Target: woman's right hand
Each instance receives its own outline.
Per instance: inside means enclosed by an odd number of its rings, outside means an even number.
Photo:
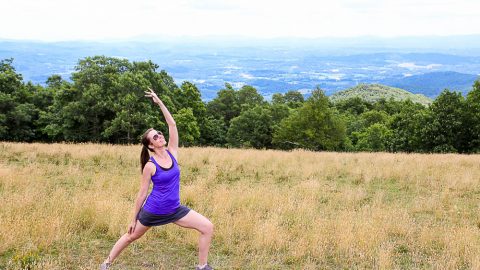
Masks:
[[[161,101],[156,94],[151,88],[148,88],[149,91],[145,91],[145,97],[153,98],[152,99],[152,101],[157,104],[160,105]]]
[[[132,221],[128,227],[128,234],[133,234],[133,233],[135,230],[136,225],[137,221],[135,220],[133,221]]]

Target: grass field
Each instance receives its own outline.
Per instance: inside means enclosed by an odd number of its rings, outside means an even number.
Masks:
[[[370,153],[342,153],[295,151],[291,152],[206,148],[182,148],[178,154],[182,173],[181,199],[183,203],[208,217],[216,226],[209,261],[216,269],[480,269],[480,155],[437,155]],[[120,146],[89,144],[22,144],[3,142],[0,146],[0,269],[96,269],[116,241],[126,230],[140,182],[139,163],[140,146]],[[192,269],[197,261],[197,232],[171,225],[153,229],[123,252],[112,269]]]

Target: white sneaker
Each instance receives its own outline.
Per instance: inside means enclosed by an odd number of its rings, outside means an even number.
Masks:
[[[102,263],[100,266],[100,270],[108,270],[110,268],[111,264],[112,263]]]

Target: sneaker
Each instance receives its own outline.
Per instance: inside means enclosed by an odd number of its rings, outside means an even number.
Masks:
[[[100,270],[108,270],[110,268],[111,264],[112,263],[102,263],[100,266]]]
[[[213,270],[213,268],[207,264],[208,265],[206,265],[202,268],[201,268],[198,266],[194,269],[199,270]]]

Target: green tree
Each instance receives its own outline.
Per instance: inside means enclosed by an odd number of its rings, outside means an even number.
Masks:
[[[11,94],[0,91],[0,139],[3,140],[7,140],[11,139],[9,136],[9,131],[12,127],[9,122],[10,118],[13,116],[13,112],[16,107],[16,104],[14,99]],[[0,75],[1,77],[1,72]]]
[[[428,114],[426,117],[426,125],[422,130],[425,147],[428,151],[441,152],[465,152],[467,149],[466,134],[464,129],[465,117],[464,111],[466,111],[464,99],[460,92],[452,92],[448,90],[444,90],[435,100],[429,108]]]
[[[264,103],[264,99],[253,86],[246,85],[242,87],[237,91],[238,103],[241,108],[241,110],[247,110],[252,108],[258,105],[262,105]]]
[[[38,120],[40,132],[46,135],[49,141],[59,141],[64,140],[63,131],[64,129],[68,128],[66,124],[68,118],[65,117],[65,113],[70,102],[74,101],[78,97],[77,90],[72,88],[72,86],[69,82],[65,81],[58,75],[52,75],[47,80],[47,85],[46,89],[52,94],[52,103],[41,112]]]
[[[148,88],[150,83],[146,81],[142,74],[138,72],[129,71],[119,75],[114,85],[115,93],[112,98],[112,108],[114,113],[110,119],[104,121],[104,128],[101,134],[102,140],[114,143],[133,143],[138,142],[138,138],[142,135],[144,130],[150,127],[154,127],[160,130],[165,130],[165,125],[161,118],[159,110],[157,106],[145,99],[144,94],[144,90]]]
[[[207,113],[217,119],[221,119],[225,121],[227,128],[230,124],[230,120],[236,117],[240,114],[240,107],[238,99],[237,92],[227,84],[225,89],[223,89],[217,92],[217,97],[210,101],[207,105]]]
[[[25,141],[31,141],[37,139],[35,124],[38,118],[39,110],[35,105],[35,101],[37,98],[37,93],[41,92],[42,87],[31,83],[24,84],[21,74],[18,74],[13,66],[13,59],[0,60],[0,140]]]
[[[480,79],[475,82],[471,91],[467,94],[466,103],[466,114],[465,121],[466,132],[468,132],[468,135],[466,139],[468,143],[468,151],[478,153],[480,152]]]
[[[358,134],[358,142],[355,148],[360,151],[386,151],[389,141],[391,134],[391,130],[383,124],[379,123],[375,123],[367,128],[362,132]]]
[[[347,134],[352,145],[355,146],[359,140],[359,136],[363,134],[369,127],[375,124],[379,124],[386,125],[390,117],[383,111],[379,111],[371,109],[373,110],[365,111],[358,116],[350,113],[345,114],[344,116],[348,123],[347,130]]]
[[[335,107],[342,113],[346,113],[354,115],[359,115],[363,113],[372,109],[373,109],[373,104],[370,103],[363,99],[359,97],[353,97],[343,100],[341,100],[335,103]]]
[[[390,97],[388,100],[384,98],[382,98],[373,104],[373,109],[386,112],[388,115],[392,115],[396,113],[400,112],[402,105],[402,101],[397,101],[392,98],[394,97]]]
[[[243,147],[266,148],[271,147],[272,135],[272,118],[270,109],[266,106],[257,105],[256,107],[244,111],[237,117],[232,119],[227,135],[227,141],[231,146],[238,147]]]
[[[199,144],[203,145],[212,146],[224,146],[227,142],[226,138],[227,134],[227,127],[223,119],[217,119],[212,116],[207,116],[202,123],[200,127],[201,131],[201,136],[199,139]]]
[[[371,111],[367,111],[361,114],[360,118],[364,127],[367,128],[373,125],[378,123],[382,124],[386,124],[389,120],[389,116],[386,112],[382,111],[372,110]]]
[[[294,91],[292,90],[285,93],[286,94],[277,93],[273,94],[272,97],[272,104],[284,104],[288,106],[290,108],[295,109],[301,107],[304,102],[305,101],[303,95],[298,91]]]
[[[60,111],[52,113],[61,115],[57,125],[47,127],[46,130],[52,133],[52,128],[59,128],[63,139],[70,141],[91,141],[98,142],[104,140],[104,130],[115,117],[115,107],[118,95],[118,82],[120,75],[129,71],[131,65],[127,60],[101,56],[88,57],[79,61],[72,76],[73,84],[71,88],[67,90],[68,94],[68,100],[61,100],[66,103],[63,107],[57,106],[54,107]],[[114,132],[107,132],[108,135]]]
[[[14,128],[13,123],[14,111],[17,105],[17,101],[15,97],[15,93],[22,87],[22,76],[16,73],[15,69],[12,64],[13,59],[6,59],[0,61],[0,140],[9,140],[14,139],[9,135],[9,131]]]
[[[295,111],[288,117],[282,121],[273,136],[273,141],[274,145],[282,149],[303,148],[314,150],[335,150],[340,148],[345,140],[346,135],[344,122],[335,109],[331,107],[329,100],[321,89],[317,88],[307,100],[302,107]]]
[[[173,115],[173,116],[177,124],[178,132],[180,137],[179,140],[180,145],[185,146],[189,146],[194,145],[196,140],[200,137],[200,132],[198,124],[196,119],[191,108],[183,108]]]
[[[398,151],[405,152],[417,152],[424,151],[424,146],[422,140],[422,136],[421,129],[429,123],[426,123],[427,115],[427,109],[422,105],[408,100],[403,102],[402,108],[400,112],[394,115],[389,123],[389,127],[392,131],[389,148],[391,151],[398,152]]]
[[[272,129],[276,129],[283,119],[287,118],[290,114],[291,109],[285,104],[273,104],[269,106],[268,106],[272,120]]]
[[[277,104],[285,104],[285,99],[282,93],[274,93],[272,96],[272,104],[276,105]]]
[[[196,140],[194,144],[203,145],[210,145],[209,141],[207,141],[210,137],[208,133],[213,132],[211,124],[218,122],[214,122],[207,120],[207,109],[205,104],[201,98],[201,94],[197,87],[193,84],[189,82],[184,81],[181,86],[175,95],[175,99],[179,101],[179,108],[191,108],[194,115],[197,121],[200,131],[200,136],[198,140]]]
[[[189,82],[185,81],[181,85],[179,94],[175,96],[175,99],[180,101],[181,105],[180,109],[181,108],[191,108],[197,120],[200,116],[201,118],[205,117],[206,111],[206,107],[201,98],[201,94],[197,87],[193,84]]]
[[[69,84],[54,75],[47,82],[48,88],[55,89],[54,101],[47,111],[41,115],[40,119],[45,125],[42,131],[54,140],[81,141],[101,141],[115,143],[135,143],[146,128],[153,127],[164,130],[165,126],[161,118],[158,107],[144,98],[144,91],[149,87],[154,88],[157,93],[172,113],[176,112],[177,108],[173,98],[178,88],[173,83],[173,79],[163,71],[156,72],[158,66],[150,62],[135,62],[131,63],[126,60],[100,56],[81,59],[72,76],[73,83]]]
[[[5,59],[0,61],[0,89],[1,93],[8,94],[15,94],[23,85],[23,78],[21,74],[18,74],[13,66],[13,59],[11,58],[9,59]]]
[[[305,101],[303,95],[298,91],[290,90],[284,94],[284,97],[285,103],[288,107],[296,109],[297,108],[301,107]]]
[[[257,91],[254,87],[246,85],[237,91],[229,84],[225,84],[225,88],[217,92],[217,97],[215,98],[207,104],[207,109],[208,115],[211,115],[218,119],[223,119],[228,127],[230,125],[230,120],[240,115],[240,111],[250,109],[258,105],[261,105],[265,103],[263,98]]]

